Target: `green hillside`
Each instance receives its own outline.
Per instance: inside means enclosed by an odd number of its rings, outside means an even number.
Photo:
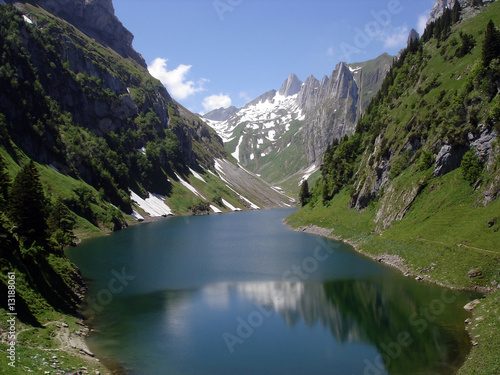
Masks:
[[[287,219],[293,227],[313,225],[331,229],[333,237],[350,242],[360,251],[380,261],[390,258],[397,261],[389,262],[417,279],[453,287],[481,290],[490,295],[483,302],[477,327],[490,333],[473,339],[479,343],[472,351],[463,373],[491,374],[500,372],[500,364],[494,348],[500,341],[500,322],[494,318],[498,305],[500,274],[500,201],[497,197],[500,191],[500,149],[499,145],[500,119],[500,3],[496,2],[483,9],[477,16],[462,22],[456,20],[450,10],[428,27],[420,40],[409,45],[387,75],[381,89],[370,104],[364,117],[358,122],[356,134],[332,145],[325,154],[320,178],[313,187],[304,207]]]
[[[6,342],[9,329],[7,293],[11,275],[15,275],[18,345],[15,369],[4,354],[0,360],[0,369],[12,369],[9,374],[24,374],[29,369],[41,374],[58,368],[66,373],[83,369],[105,371],[104,367],[87,353],[84,338],[89,329],[78,324],[82,318],[77,309],[83,300],[86,286],[78,270],[64,255],[64,248],[87,238],[104,235],[136,223],[130,215],[134,212],[147,216],[130,198],[130,190],[145,198],[151,193],[163,196],[174,214],[187,215],[249,209],[249,205],[240,194],[215,174],[214,161],[228,156],[214,130],[172,99],[162,84],[151,76],[134,51],[134,57],[124,56],[81,31],[76,25],[57,17],[40,7],[27,2],[13,5],[0,4],[0,280],[1,287],[0,326]],[[0,344],[0,350],[5,353],[9,345]],[[260,204],[262,200],[250,198]]]

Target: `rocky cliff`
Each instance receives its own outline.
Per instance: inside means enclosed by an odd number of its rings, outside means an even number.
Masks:
[[[223,121],[213,121],[209,122],[226,141],[226,147],[242,165],[274,183],[280,183],[290,178],[294,179],[292,191],[303,177],[319,167],[324,152],[333,141],[354,133],[356,123],[379,88],[394,58],[384,53],[376,59],[365,62],[352,64],[338,63],[330,76],[324,76],[320,81],[312,75],[303,82],[293,73],[286,79],[279,90],[271,90],[258,97]]]
[[[138,150],[156,137],[164,138],[164,129],[170,129],[179,139],[184,158],[193,167],[199,162],[209,165],[212,157],[224,157],[221,140],[215,133],[198,119],[173,101],[164,86],[150,76],[144,61],[131,45],[133,37],[115,16],[111,0],[86,1],[80,0],[41,0],[13,3],[33,24],[26,24],[19,36],[21,44],[29,51],[31,64],[37,69],[40,81],[48,96],[59,105],[61,111],[70,113],[75,123],[99,136],[137,129],[138,123],[147,118],[151,131],[133,140],[131,146]],[[20,116],[21,109],[14,98],[3,91],[2,105],[10,120]],[[40,160],[51,164],[56,156],[48,150],[30,150],[30,146],[26,144],[29,153],[37,155]],[[45,43],[36,41],[40,29],[51,46],[48,51]],[[63,17],[69,24],[59,24],[57,15]],[[83,166],[78,168],[85,176],[90,174]],[[201,143],[204,147],[199,147],[194,144]]]
[[[26,3],[37,5],[54,15],[67,21],[103,45],[109,47],[125,58],[129,57],[138,63],[146,69],[147,65],[141,55],[133,49],[132,45],[133,37],[132,33],[125,28],[115,15],[112,0],[19,0],[8,0],[5,2],[16,5]]]

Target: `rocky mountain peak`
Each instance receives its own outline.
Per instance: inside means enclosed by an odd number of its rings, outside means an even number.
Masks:
[[[125,58],[130,57],[146,69],[147,65],[141,55],[132,48],[133,34],[125,28],[115,15],[112,0],[8,0],[7,2],[16,6],[26,3],[37,5],[56,16],[65,20],[102,44],[109,47]]]
[[[298,96],[298,103],[301,108],[307,108],[312,106],[316,104],[317,94],[317,90],[318,92],[320,86],[320,82],[311,74],[306,80]]]
[[[302,85],[302,81],[293,73],[292,73],[283,84],[279,90],[279,94],[283,96],[291,96],[297,94],[301,89]]]
[[[418,40],[420,37],[419,33],[414,29],[411,29],[410,33],[409,34],[407,42],[407,46],[409,46],[411,42]]]

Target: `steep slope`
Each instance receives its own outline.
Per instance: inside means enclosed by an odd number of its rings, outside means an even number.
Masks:
[[[297,183],[305,176],[318,169],[323,153],[332,141],[353,133],[355,129],[355,123],[379,88],[393,60],[391,56],[384,54],[376,59],[367,62],[352,64],[339,63],[329,77],[324,77],[320,83],[314,76],[308,77],[304,83],[293,73],[286,79],[279,91],[272,90],[253,100],[226,119],[218,121],[203,117],[217,132],[224,140],[226,148],[244,167],[260,175],[267,181],[278,184],[295,193],[297,189]]]
[[[115,18],[111,0],[37,0],[0,2],[0,166],[0,304],[2,352],[13,349],[5,342],[15,342],[17,358],[12,361],[5,356],[0,359],[0,367],[15,375],[35,371],[51,372],[57,367],[63,373],[72,373],[75,368],[104,373],[103,365],[94,359],[83,339],[90,330],[82,325],[78,307],[84,296],[85,284],[78,270],[64,255],[63,248],[82,239],[121,229],[137,220],[174,214],[205,214],[290,206],[291,200],[249,172],[230,163],[221,139],[213,129],[172,99],[160,82],[150,76],[143,59],[131,46],[133,35]],[[9,334],[14,327],[17,334],[14,339]],[[15,284],[15,299],[11,292]]]
[[[475,7],[470,4],[454,22],[450,10],[430,23],[421,39],[410,44],[390,70],[380,90],[357,125],[356,134],[333,145],[325,153],[321,177],[313,187],[311,198],[304,207],[287,220],[292,226],[315,231],[350,243],[357,249],[379,261],[398,267],[408,276],[453,287],[465,288],[492,294],[478,303],[483,305],[472,329],[481,326],[482,332],[490,332],[485,336],[470,332],[475,346],[462,373],[492,374],[500,371],[497,354],[492,348],[499,343],[498,303],[500,272],[500,236],[498,216],[500,209],[500,151],[498,135],[500,131],[500,29],[500,3],[496,2],[484,7]]]
[[[110,202],[129,215],[137,208],[129,198],[129,189],[146,199],[152,192],[171,199],[174,185],[179,182],[176,173],[184,176],[184,180],[192,177],[188,168],[214,170],[214,159],[225,159],[228,155],[215,131],[172,99],[160,82],[150,76],[141,57],[131,47],[132,36],[116,18],[110,1],[86,1],[58,2],[49,1],[13,2],[23,15],[13,20],[5,19],[5,39],[16,38],[6,45],[2,63],[5,67],[3,76],[5,88],[0,95],[0,105],[6,130],[3,143],[12,159],[16,159],[9,147],[18,148],[28,156],[43,164],[52,165],[60,172],[71,177],[83,180],[101,193],[101,197]],[[184,186],[187,200],[182,204],[172,204],[172,212],[184,214],[191,212],[188,208],[198,204],[198,196]],[[226,193],[226,199],[232,196],[235,206],[246,210],[247,205],[235,193]],[[273,194],[273,190],[268,187],[262,194]],[[115,230],[124,224],[115,220]],[[43,8],[59,14],[64,20],[57,17]],[[70,200],[72,195],[67,193],[64,199]],[[218,206],[215,202],[208,201],[209,205]],[[228,208],[218,207],[215,212]]]

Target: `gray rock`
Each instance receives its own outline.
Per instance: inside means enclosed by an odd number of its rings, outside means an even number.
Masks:
[[[124,57],[129,57],[133,59],[146,69],[147,65],[141,55],[132,48],[133,34],[125,28],[115,15],[112,0],[8,0],[11,4],[28,2],[39,6],[51,13],[65,20],[95,39],[102,44],[111,48]]]
[[[407,42],[407,46],[409,46],[411,42],[412,42],[419,39],[420,37],[418,33],[415,29],[411,29],[410,33],[409,34]]]
[[[283,84],[279,91],[279,94],[283,96],[292,96],[298,93],[301,89],[302,85],[302,82],[293,72]]]
[[[444,175],[459,167],[461,163],[462,158],[466,151],[465,147],[456,146],[452,146],[448,144],[444,144],[441,148],[436,158],[434,170],[434,176],[436,177]]]

